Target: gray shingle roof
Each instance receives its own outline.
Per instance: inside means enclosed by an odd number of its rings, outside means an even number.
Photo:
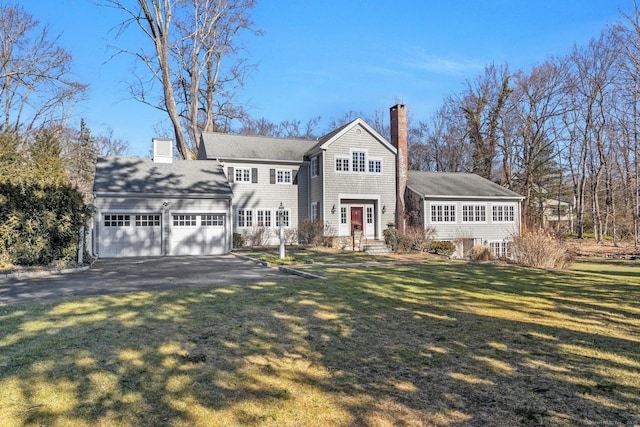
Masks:
[[[94,193],[113,193],[117,194],[132,193],[155,195],[164,195],[231,196],[231,189],[221,167],[217,162],[207,161],[190,161],[178,160],[171,163],[156,163],[148,159],[113,157],[98,157],[96,165],[94,188]]]
[[[423,197],[468,198],[502,198],[523,199],[520,195],[491,181],[474,174],[465,173],[430,172],[409,171],[408,178],[408,186]]]
[[[203,133],[198,155],[199,158],[214,159],[235,159],[269,161],[291,161],[302,162],[305,153],[317,144],[317,140],[293,139],[275,138],[260,136],[252,136],[218,133]]]

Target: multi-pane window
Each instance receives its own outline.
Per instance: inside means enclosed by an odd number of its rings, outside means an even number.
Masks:
[[[312,221],[316,221],[318,219],[319,215],[319,202],[315,202],[311,204],[311,217]]]
[[[130,226],[130,215],[104,215],[104,227]]]
[[[252,210],[248,209],[238,209],[237,213],[238,215],[238,219],[237,223],[238,227],[252,227],[253,225],[253,214]]]
[[[251,169],[247,168],[235,168],[234,173],[234,177],[236,182],[251,182]]]
[[[366,154],[367,153],[363,152],[354,151],[352,154],[352,170],[355,172],[365,172],[365,164]]]
[[[196,226],[197,224],[197,216],[195,215],[182,214],[180,215],[173,215],[173,226],[182,226],[186,227],[191,226]]]
[[[318,156],[315,156],[311,158],[310,168],[311,172],[311,177],[315,177],[319,175],[319,161]]]
[[[345,172],[349,171],[349,160],[350,159],[346,158],[337,157],[335,160],[335,164],[336,166],[335,170]]]
[[[493,241],[488,243],[491,251],[496,257],[503,258],[511,258],[511,242],[497,241]]]
[[[366,223],[369,224],[373,224],[373,207],[367,207],[366,210]]]
[[[347,224],[348,220],[347,215],[347,208],[345,207],[341,207],[340,210],[340,223],[343,224]]]
[[[256,215],[256,225],[259,227],[271,227],[272,222],[271,217],[271,210],[257,210]]]
[[[223,226],[224,224],[224,214],[207,214],[201,216],[201,226],[210,227]]]
[[[513,205],[494,205],[492,208],[492,218],[493,222],[515,222],[515,210]]]
[[[482,205],[462,205],[462,222],[486,222],[486,206]]]
[[[288,209],[281,212],[278,211],[276,221],[276,227],[279,227],[282,219],[282,225],[285,227],[289,227],[289,218],[290,218]]]
[[[440,204],[436,205],[431,205],[431,222],[456,222],[455,209],[455,205],[445,205]]]
[[[368,162],[369,168],[368,166],[368,171],[371,173],[382,173],[382,161],[380,160],[369,160]]]
[[[135,224],[136,226],[145,227],[149,227],[160,226],[160,215],[136,215],[135,218]]]
[[[284,184],[291,183],[292,171],[290,170],[282,170],[278,169],[280,170],[276,170],[276,182],[279,184]]]

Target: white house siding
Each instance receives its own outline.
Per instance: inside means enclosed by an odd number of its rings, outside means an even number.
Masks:
[[[95,208],[93,234],[94,232],[94,254],[100,257],[183,255],[205,255],[227,253],[231,248],[231,219],[229,211],[230,199],[222,199],[160,197],[107,197],[96,195],[94,203]],[[173,227],[173,215],[189,215],[196,218],[196,226]],[[203,215],[214,215],[223,216],[224,220],[222,225],[210,226],[202,226],[201,222]],[[115,219],[128,217],[128,223],[113,227],[105,227],[105,220],[108,216]],[[143,226],[136,226],[136,215],[141,215]],[[156,225],[151,221],[156,215],[160,215],[160,224]]]
[[[268,234],[266,244],[275,244],[279,242],[276,220],[278,209],[281,202],[289,214],[289,229],[298,228],[300,215],[307,213],[300,210],[298,193],[301,183],[306,186],[304,182],[304,170],[300,172],[301,164],[281,163],[236,162],[226,161],[224,165],[224,171],[228,175],[231,169],[246,168],[257,171],[257,182],[238,182],[234,179],[230,184],[233,195],[233,205],[232,205],[234,232],[239,234],[256,232],[257,225],[257,217],[258,211],[269,211],[271,215],[271,226],[266,228]],[[278,170],[291,170],[293,183],[285,184],[271,184],[271,169]],[[252,211],[252,227],[242,227],[238,220],[238,209]]]
[[[322,202],[323,198],[323,181],[325,173],[324,167],[326,163],[324,157],[323,152],[317,153],[318,161],[318,167],[319,171],[318,176],[313,177],[309,176],[308,197],[308,202],[309,206],[313,203],[319,203],[319,207],[318,216],[324,220],[328,218],[324,208],[326,204]]]
[[[463,256],[462,241],[472,242],[473,245],[488,245],[499,242],[511,242],[521,229],[520,202],[512,200],[502,200],[470,199],[458,200],[450,199],[424,200],[422,212],[422,219],[426,229],[432,228],[435,232],[434,239],[452,241],[458,245],[456,255]],[[431,205],[455,205],[455,222],[433,222],[431,216]],[[480,205],[485,206],[485,222],[463,222],[463,205]],[[514,222],[494,222],[492,217],[493,205],[514,206]]]
[[[341,207],[363,206],[366,216],[366,206],[373,207],[375,222],[373,232],[369,233],[368,238],[382,238],[382,231],[388,222],[395,222],[396,190],[396,156],[392,151],[362,127],[358,125],[352,128],[338,139],[330,144],[324,154],[324,198],[325,202],[323,208],[324,218],[342,235],[350,234],[351,230],[340,223]],[[366,152],[365,172],[352,172],[352,154],[353,150]],[[350,172],[335,172],[335,158],[340,156],[349,158]],[[368,173],[368,159],[382,160],[382,173]],[[335,205],[335,212],[331,211]]]

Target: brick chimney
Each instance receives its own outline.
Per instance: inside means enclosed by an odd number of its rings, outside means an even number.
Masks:
[[[408,171],[408,142],[407,119],[406,106],[402,104],[398,104],[390,108],[390,120],[391,142],[397,150],[396,179],[397,196],[396,221],[397,229],[404,234],[406,226],[405,215],[405,193],[407,185]]]

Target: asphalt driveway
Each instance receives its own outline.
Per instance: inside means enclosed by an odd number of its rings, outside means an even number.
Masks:
[[[100,259],[88,270],[60,275],[53,275],[31,278],[13,278],[0,280],[0,305],[20,302],[53,298],[100,295],[123,292],[155,291],[196,288],[214,288],[260,281],[281,281],[300,280],[298,276],[287,275],[276,268],[268,268],[232,255],[196,256]]]

